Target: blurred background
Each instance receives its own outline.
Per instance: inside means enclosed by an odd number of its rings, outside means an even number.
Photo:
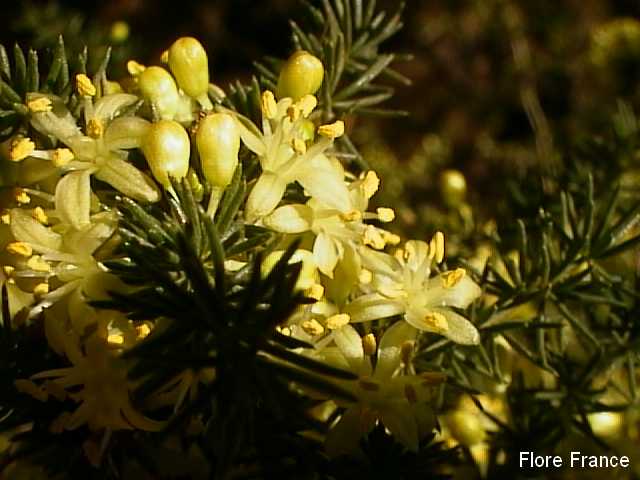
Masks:
[[[468,244],[479,230],[491,229],[492,221],[526,215],[527,203],[522,195],[522,181],[541,167],[552,173],[580,137],[606,133],[618,99],[638,105],[640,70],[640,3],[633,0],[407,0],[404,17],[406,27],[387,44],[388,50],[413,54],[413,60],[396,64],[396,68],[414,82],[411,86],[399,88],[389,107],[408,110],[407,119],[360,120],[355,138],[368,162],[379,172],[384,185],[376,201],[394,206],[398,213],[397,231],[410,237],[423,238],[439,227],[451,232],[452,246]],[[158,63],[161,52],[179,35],[193,35],[200,39],[209,52],[213,81],[223,87],[233,80],[248,80],[255,71],[251,63],[267,55],[286,57],[291,49],[288,19],[303,16],[304,9],[299,0],[222,0],[194,1],[118,0],[94,3],[76,0],[18,2],[0,39],[8,47],[17,42],[37,48],[48,46],[62,32],[71,51],[78,51],[87,43],[96,63],[107,43],[113,45],[112,78],[125,76],[124,64],[131,57],[145,64]],[[395,0],[378,0],[379,8],[394,11],[400,3]]]

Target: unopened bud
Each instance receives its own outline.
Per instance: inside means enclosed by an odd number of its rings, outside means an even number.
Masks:
[[[209,81],[208,57],[202,45],[197,39],[190,37],[182,37],[175,41],[170,48],[168,52],[168,60],[169,66],[181,89],[190,97],[197,98],[207,94]]]
[[[183,127],[177,122],[169,120],[162,120],[151,125],[142,143],[142,150],[156,180],[166,188],[171,186],[169,176],[173,177],[179,180],[185,177],[189,169],[190,147],[189,136]]]
[[[196,142],[203,172],[205,177],[212,185],[222,188],[226,187],[231,181],[238,163],[238,156],[240,145],[240,136],[238,127],[231,115],[223,113],[208,114],[200,123],[196,133]]]
[[[155,66],[152,66],[147,68],[138,75],[138,84],[143,97],[149,101],[156,107],[161,119],[171,120],[175,115],[179,105],[179,97],[175,81],[168,71],[163,68]]]
[[[320,87],[322,83],[324,75],[324,68],[321,61],[318,58],[306,51],[300,50],[291,55],[281,69],[278,81],[277,90],[278,98],[291,97],[295,102],[306,95],[313,95]]]
[[[442,172],[440,179],[440,189],[442,197],[447,204],[452,207],[459,206],[465,199],[467,189],[465,177],[461,172],[457,170],[450,169]]]

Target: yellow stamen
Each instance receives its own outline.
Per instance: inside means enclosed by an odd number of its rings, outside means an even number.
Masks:
[[[33,255],[35,256],[31,256],[27,262],[27,266],[31,269],[35,271],[42,272],[51,272],[51,265],[47,261],[43,260],[42,256],[38,255]]]
[[[448,323],[445,316],[438,312],[429,312],[424,316],[423,320],[427,327],[431,330],[438,333],[443,333],[447,332],[449,328]]]
[[[15,267],[9,265],[5,265],[1,268],[3,268],[3,271],[6,277],[11,277],[12,275],[15,271]]]
[[[63,167],[73,160],[74,156],[73,152],[67,148],[58,148],[53,151],[52,155],[51,160],[54,166],[59,168]]]
[[[335,330],[340,328],[346,325],[350,322],[350,315],[343,313],[337,314],[330,317],[326,320],[326,324],[327,328],[331,330]]]
[[[135,327],[137,334],[137,339],[143,339],[147,337],[150,333],[151,331],[150,327],[146,324],[142,324],[140,325]]]
[[[401,241],[401,237],[395,234],[386,231],[382,231],[382,235],[384,240],[386,244],[393,245],[393,246],[398,245]]]
[[[363,390],[372,391],[378,391],[380,388],[379,384],[375,382],[371,381],[363,380],[359,380],[358,384]]]
[[[309,334],[315,336],[321,335],[324,331],[324,327],[315,319],[310,320],[302,321],[301,325],[302,329]]]
[[[123,345],[124,343],[124,336],[121,334],[109,334],[107,338],[107,343],[111,345]]]
[[[288,327],[283,327],[277,326],[276,328],[276,332],[277,331],[283,335],[287,336],[291,336],[291,329]]]
[[[433,259],[435,258],[436,263],[440,263],[443,261],[445,253],[444,238],[444,234],[438,230],[430,242],[429,249],[429,257]]]
[[[362,184],[363,191],[366,199],[370,199],[377,191],[379,189],[380,181],[375,171],[371,170],[367,172]]]
[[[371,225],[367,225],[364,232],[363,237],[364,244],[370,246],[375,249],[382,249],[385,247],[386,243],[382,235],[378,229]]]
[[[19,137],[14,139],[11,143],[9,153],[9,159],[12,161],[17,162],[21,161],[27,157],[32,154],[35,149],[35,145],[33,141],[26,137]]]
[[[306,144],[303,139],[298,138],[294,138],[292,142],[292,146],[294,150],[297,154],[302,155],[306,153],[307,147],[306,149]]]
[[[43,282],[38,284],[34,287],[33,294],[37,297],[35,298],[40,298],[49,293],[49,284],[45,282]]]
[[[360,272],[358,278],[359,276],[359,282],[364,285],[370,284],[373,279],[373,275],[372,272],[368,270],[363,268]]]
[[[316,107],[317,105],[317,100],[315,96],[309,94],[302,97],[297,103],[304,118],[307,118]]]
[[[18,203],[23,204],[28,204],[32,201],[30,197],[24,190],[20,189],[16,189],[14,198]]]
[[[395,213],[393,209],[384,207],[380,207],[376,210],[378,217],[379,221],[382,222],[387,223],[393,221],[395,217]]]
[[[94,118],[88,121],[87,126],[87,132],[90,137],[95,138],[99,138],[103,135],[104,131],[104,127],[103,123],[100,119]]]
[[[128,71],[130,75],[135,76],[136,76],[142,73],[146,68],[145,66],[141,64],[134,60],[129,60],[126,65]]]
[[[44,225],[48,224],[48,217],[42,207],[38,206],[39,207],[35,207],[32,211],[32,217],[40,223]]]
[[[399,248],[394,251],[393,255],[398,261],[402,261],[405,259],[406,255],[405,249]]]
[[[445,272],[441,275],[442,283],[445,288],[451,288],[458,284],[461,280],[465,277],[466,273],[465,269],[461,268],[457,268],[454,270]]]
[[[167,64],[169,60],[169,52],[168,50],[164,50],[161,55],[160,57],[160,61],[164,64]]]
[[[364,354],[368,356],[375,354],[377,347],[376,339],[373,333],[369,333],[362,338],[362,342]]]
[[[11,221],[11,218],[9,213],[2,213],[4,214],[0,215],[0,219],[1,223],[8,225],[10,225]]]
[[[22,256],[26,258],[30,257],[33,253],[32,247],[28,244],[23,242],[10,242],[6,247],[7,252],[16,255]]]
[[[261,100],[261,108],[263,116],[268,119],[272,119],[276,117],[277,113],[277,104],[274,95],[271,91],[268,90],[262,93]]]
[[[344,134],[344,121],[339,120],[331,124],[322,125],[318,127],[318,134],[324,137],[332,139],[338,138]]]
[[[319,301],[323,296],[324,294],[324,288],[322,285],[318,284],[314,284],[307,290],[306,295],[307,297],[312,298]]]
[[[89,96],[91,97],[96,95],[96,89],[92,82],[87,75],[83,74],[76,74],[76,88],[78,92],[81,96]]]
[[[31,113],[50,112],[52,109],[52,103],[50,99],[46,97],[41,97],[34,99],[27,102],[27,106]]]

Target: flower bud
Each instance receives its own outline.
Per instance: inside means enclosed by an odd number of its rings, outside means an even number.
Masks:
[[[307,94],[314,94],[320,87],[322,83],[324,75],[324,69],[320,60],[308,52],[303,50],[299,50],[289,57],[281,69],[277,86],[277,94],[279,99],[286,97],[291,97],[295,102]]]
[[[168,52],[168,60],[169,66],[181,89],[188,95],[196,99],[207,94],[209,82],[208,60],[207,55],[202,45],[197,39],[190,37],[182,37],[175,41],[170,48]]]
[[[239,130],[234,120],[229,114],[221,113],[213,113],[203,118],[199,124],[196,134],[196,143],[199,154],[203,172],[206,179],[214,186],[224,188],[230,183],[238,163],[238,156],[240,145],[240,137]]]
[[[163,67],[152,66],[147,68],[138,75],[138,84],[143,97],[152,103],[156,108],[162,120],[172,120],[174,117],[179,106],[179,97],[176,85],[174,79]]]
[[[156,180],[166,188],[171,186],[169,176],[173,177],[179,180],[185,177],[189,169],[190,146],[189,136],[185,130],[179,123],[169,120],[162,120],[151,125],[142,143],[142,150]]]
[[[467,187],[466,186],[466,181],[464,175],[458,170],[449,169],[442,172],[440,179],[440,188],[441,194],[446,204],[452,207],[459,206],[465,199]]]

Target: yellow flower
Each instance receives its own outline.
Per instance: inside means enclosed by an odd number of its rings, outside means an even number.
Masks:
[[[127,377],[127,371],[122,361],[112,355],[108,346],[102,339],[94,335],[85,343],[84,351],[68,341],[66,353],[72,364],[71,367],[45,371],[32,376],[33,380],[47,379],[56,386],[66,390],[69,398],[80,405],[72,414],[63,414],[60,426],[67,430],[74,430],[85,424],[93,431],[105,429],[137,429],[151,431],[160,431],[166,423],[149,419],[136,410],[131,403],[129,392],[132,386]]]
[[[127,94],[115,94],[102,97],[94,104],[90,96],[84,97],[84,115],[89,135],[82,135],[75,120],[59,100],[55,100],[53,111],[32,114],[31,122],[35,129],[45,134],[54,136],[70,148],[50,151],[36,151],[32,153],[33,157],[51,160],[55,165],[70,170],[58,183],[56,190],[57,203],[63,210],[62,214],[66,220],[77,229],[84,228],[87,224],[91,196],[90,183],[90,174],[109,184],[122,193],[139,201],[153,202],[159,200],[159,191],[151,179],[126,160],[127,154],[125,149],[138,148],[149,127],[149,122],[138,117],[125,116],[116,118],[119,112],[137,101],[137,97]]]
[[[12,274],[16,277],[35,278],[46,284],[48,291],[44,291],[44,287],[40,287],[41,295],[39,301],[29,314],[34,315],[78,290],[94,292],[93,298],[104,298],[104,289],[114,289],[114,277],[106,272],[105,268],[92,255],[115,231],[117,220],[113,212],[102,212],[89,217],[87,227],[79,232],[63,221],[50,226],[45,226],[35,218],[31,212],[25,209],[15,208],[10,211],[10,230],[18,245],[24,245],[19,249],[26,258],[25,263],[17,264]],[[63,220],[64,214],[59,214],[59,218]],[[64,209],[56,209],[62,213]]]
[[[412,451],[417,451],[419,440],[435,427],[435,417],[428,403],[433,396],[433,387],[444,381],[444,375],[436,373],[416,375],[410,362],[410,356],[416,332],[403,322],[397,322],[386,330],[379,343],[374,369],[370,358],[377,343],[368,336],[362,338],[352,326],[346,325],[332,333],[334,345],[306,353],[315,358],[359,375],[357,380],[335,382],[358,400],[337,403],[346,409],[327,435],[326,446],[328,454],[332,456],[349,453],[357,449],[360,438],[371,430],[378,422],[382,422],[397,440]]]
[[[291,98],[285,98],[276,103],[271,92],[266,91],[262,97],[263,118],[262,125],[262,133],[247,119],[234,113],[243,143],[258,156],[262,169],[262,173],[251,191],[247,201],[245,214],[248,220],[252,222],[272,212],[281,200],[289,183],[298,182],[308,195],[341,212],[348,212],[351,206],[343,172],[334,165],[325,154],[334,141],[330,138],[322,137],[315,143],[304,148],[294,147],[305,140],[306,133],[304,121],[315,107],[315,98],[309,95],[294,103]]]
[[[350,248],[357,252],[361,246],[366,245],[382,250],[393,239],[391,234],[370,224],[363,223],[367,220],[387,221],[392,217],[391,209],[378,209],[377,213],[367,212],[368,202],[377,189],[378,179],[374,172],[370,171],[348,186],[350,210],[343,213],[332,205],[324,203],[316,198],[310,199],[306,205],[294,204],[281,206],[263,219],[263,224],[272,229],[283,233],[296,234],[311,230],[316,236],[313,248],[315,260],[321,272],[331,278],[338,262],[344,257],[345,250]],[[342,172],[333,164],[335,169],[340,172],[336,176],[343,176]]]
[[[361,250],[364,267],[373,273],[373,279],[369,287],[375,292],[363,295],[355,299],[347,308],[352,317],[352,322],[361,322],[398,315],[402,315],[409,324],[419,330],[441,334],[457,343],[466,344],[477,344],[479,340],[479,333],[473,324],[449,307],[465,308],[480,295],[480,287],[461,269],[445,272],[438,276],[431,277],[431,265],[433,261],[441,261],[444,254],[444,242],[442,234],[438,232],[430,244],[420,241],[410,241],[394,256],[366,249]]]

